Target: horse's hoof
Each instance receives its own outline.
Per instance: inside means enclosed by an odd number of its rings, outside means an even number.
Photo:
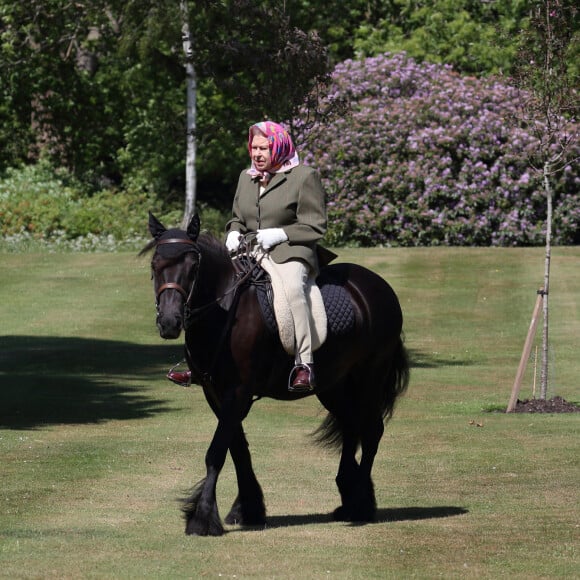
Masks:
[[[266,524],[266,519],[264,514],[247,514],[244,516],[239,511],[232,510],[226,517],[224,521],[228,525],[238,525],[242,526],[255,527],[262,526]]]
[[[334,510],[332,517],[334,521],[356,522],[367,523],[371,523],[376,521],[376,509],[362,509],[356,510],[352,509],[348,509],[344,506],[340,506]]]
[[[216,523],[202,522],[195,520],[188,520],[185,531],[186,535],[205,536],[222,536],[224,533],[224,529],[221,523]]]
[[[266,521],[266,511],[263,500],[260,493],[260,499],[258,500],[245,502],[244,504],[237,498],[224,521],[228,525],[235,525],[255,527],[265,525]]]
[[[230,512],[225,518],[224,520],[225,524],[230,525],[237,525],[242,523],[240,514],[238,513],[232,513]]]

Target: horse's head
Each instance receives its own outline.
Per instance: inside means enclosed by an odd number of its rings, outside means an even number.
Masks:
[[[151,212],[149,218],[149,230],[153,238],[150,247],[154,247],[155,251],[151,263],[157,310],[157,325],[161,338],[174,339],[179,337],[184,324],[184,316],[185,306],[192,295],[200,260],[200,251],[197,244],[197,240],[200,229],[200,220],[197,214],[193,216],[186,231],[178,229],[166,229]]]

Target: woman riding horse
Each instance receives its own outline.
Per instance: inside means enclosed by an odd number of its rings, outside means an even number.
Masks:
[[[327,221],[324,191],[318,174],[313,168],[300,164],[299,158],[289,133],[279,124],[268,121],[252,125],[249,130],[248,147],[252,166],[240,175],[233,203],[232,218],[226,225],[226,246],[231,253],[236,252],[245,233],[256,232],[257,245],[253,253],[263,262],[268,262],[284,282],[284,290],[293,318],[295,341],[295,365],[291,372],[288,389],[293,392],[307,392],[313,390],[315,385],[311,321],[311,313],[305,294],[306,284],[320,273],[317,255],[317,243],[325,234]],[[191,374],[171,370],[167,377],[179,384],[189,383]]]

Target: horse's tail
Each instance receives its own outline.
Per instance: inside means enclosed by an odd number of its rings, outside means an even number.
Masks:
[[[396,401],[400,396],[404,394],[408,387],[410,378],[410,366],[408,352],[404,344],[403,336],[400,336],[393,355],[393,363],[390,368],[386,380],[383,384],[383,392],[384,396],[383,403],[383,419],[386,424],[392,417]]]
[[[410,365],[408,352],[404,345],[403,336],[398,340],[391,358],[391,364],[385,379],[380,385],[379,398],[383,421],[387,423],[392,417],[397,399],[407,390],[410,378]],[[336,415],[329,413],[319,427],[314,431],[313,435],[316,442],[326,447],[339,450],[342,446],[344,425]]]
[[[343,440],[343,437],[341,425],[338,418],[329,412],[321,424],[312,434],[315,442],[320,445],[337,451],[341,449]]]

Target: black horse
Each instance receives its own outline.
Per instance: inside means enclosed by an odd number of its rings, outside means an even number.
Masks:
[[[253,469],[247,440],[242,425],[254,401],[265,396],[289,402],[305,395],[288,392],[288,377],[295,361],[282,347],[279,337],[268,325],[260,307],[258,286],[249,282],[249,273],[240,274],[224,245],[209,234],[200,233],[200,220],[195,215],[186,231],[166,228],[150,213],[149,228],[153,239],[142,252],[155,248],[151,264],[157,305],[157,325],[162,338],[175,339],[185,330],[186,358],[195,383],[200,384],[210,406],[218,419],[218,424],[205,458],[206,476],[196,486],[184,505],[187,535],[220,535],[224,533],[216,502],[216,483],[229,450],[235,466],[239,493],[224,522],[248,526],[265,525],[266,511],[262,491]],[[342,503],[333,513],[334,520],[366,522],[376,519],[376,503],[371,471],[386,421],[392,416],[396,399],[406,390],[409,380],[409,364],[402,338],[402,312],[395,292],[381,277],[358,265],[343,263],[323,267],[317,283],[330,282],[347,296],[353,321],[339,332],[330,332],[325,342],[314,354],[317,382],[315,394],[329,413],[316,432],[318,441],[342,450],[336,480]],[[355,459],[359,447],[361,451],[360,463]]]

